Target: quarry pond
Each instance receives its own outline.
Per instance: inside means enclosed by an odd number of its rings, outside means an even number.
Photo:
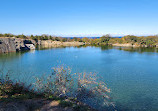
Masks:
[[[97,47],[90,46],[86,47],[75,47],[53,48],[42,50],[36,50],[25,52],[21,52],[4,54],[0,54],[0,70],[3,72],[10,72],[10,73],[14,79],[19,79],[29,84],[35,76],[40,76],[44,74],[51,74],[52,68],[59,65],[64,65],[68,66],[72,69],[72,73],[88,72],[86,73],[92,72],[97,73],[97,75],[102,77],[102,79],[106,82],[107,86],[111,89],[111,96],[118,110],[125,111],[125,110],[144,111],[153,111],[158,110],[158,53],[158,49],[154,48],[138,48],[116,47],[106,47],[108,46],[101,47]]]

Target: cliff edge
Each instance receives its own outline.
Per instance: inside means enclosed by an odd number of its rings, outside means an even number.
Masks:
[[[17,52],[16,51],[28,50],[35,49],[35,45],[34,47],[35,44],[32,43],[32,40],[29,40],[17,38],[12,37],[14,38],[0,38],[0,53]]]

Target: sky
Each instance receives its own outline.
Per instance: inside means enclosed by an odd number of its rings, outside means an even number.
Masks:
[[[96,37],[101,36],[107,34],[111,34],[112,36],[133,35],[154,35],[158,34],[158,0],[0,0],[0,33],[24,34],[28,35],[32,34],[35,35],[46,34],[67,37],[71,36],[74,37],[82,36],[92,37]]]

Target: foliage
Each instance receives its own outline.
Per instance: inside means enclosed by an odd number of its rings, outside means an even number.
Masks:
[[[145,36],[147,37],[142,36],[140,37],[132,35],[127,35],[123,37],[119,38],[115,37],[117,38],[111,37],[109,34],[105,35],[101,36],[103,37],[97,38],[91,38],[83,37],[85,38],[74,37],[72,38],[60,37],[49,35],[44,34],[40,35],[27,35],[27,36],[22,34],[20,35],[15,35],[8,33],[4,33],[6,34],[0,34],[0,37],[14,37],[26,39],[32,39],[36,41],[36,42],[40,40],[50,40],[54,41],[69,42],[77,41],[79,42],[83,42],[90,45],[104,45],[121,44],[127,44],[136,45],[142,47],[156,47],[156,46],[158,43],[158,37],[157,35],[153,36]]]
[[[42,76],[41,78],[37,78],[36,76],[36,81],[34,85],[37,90],[38,93],[44,93],[48,95],[52,95],[53,94],[57,96],[60,96],[65,95],[69,92],[71,92],[71,90],[73,86],[72,87],[73,83],[72,85],[73,80],[70,74],[71,74],[70,69],[68,68],[64,68],[63,66],[61,67],[53,68],[53,72],[52,75],[46,76]]]
[[[36,77],[36,81],[33,85],[26,86],[25,83],[18,81],[20,82],[15,81],[13,82],[10,78],[9,74],[3,75],[3,73],[1,73],[0,82],[0,99],[4,101],[11,101],[15,99],[20,99],[20,100],[24,99],[41,98],[45,98],[53,100],[59,100],[60,102],[60,106],[65,107],[72,107],[77,111],[86,111],[90,110],[89,107],[85,106],[81,103],[79,101],[85,102],[83,101],[89,98],[93,98],[94,99],[93,104],[94,104],[100,100],[100,98],[105,101],[102,101],[108,105],[110,105],[113,103],[109,102],[110,99],[107,93],[111,92],[110,91],[107,87],[105,83],[97,81],[97,77],[93,74],[92,73],[88,74],[84,73],[74,74],[71,73],[71,69],[69,67],[59,66],[61,67],[57,67],[53,68],[53,71],[51,75],[47,76],[45,75],[39,78]]]
[[[111,37],[110,38],[110,34],[109,36],[108,34],[103,36],[99,39],[101,39],[101,43],[103,43],[108,44],[109,41]]]
[[[53,95],[61,97],[73,97],[84,102],[84,101],[88,99],[92,99],[93,101],[93,103],[91,104],[99,103],[99,101],[102,101],[102,105],[114,105],[112,104],[114,103],[110,102],[110,98],[108,95],[109,92],[110,94],[110,89],[108,89],[105,83],[101,81],[99,81],[96,75],[91,73],[90,74],[84,73],[75,74],[71,74],[71,72],[70,68],[66,68],[62,66],[55,68],[53,68],[53,72],[52,75],[47,76],[43,76],[40,78],[36,78],[35,88],[37,88],[37,92],[40,93],[42,90],[42,93],[44,93],[49,96],[53,94]]]
[[[0,82],[0,97],[1,99],[5,99],[5,98],[10,100],[11,99],[15,99],[13,98],[20,99],[32,98],[36,96],[38,95],[34,93],[33,93],[31,89],[30,91],[30,86],[32,85],[26,86],[25,85],[25,84],[21,82],[20,83],[11,81],[9,75],[7,75],[2,79],[1,77]]]

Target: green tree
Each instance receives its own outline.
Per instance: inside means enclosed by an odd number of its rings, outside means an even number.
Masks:
[[[111,37],[108,33],[107,35],[103,35],[100,39],[101,39],[101,43],[106,43],[107,45]]]

